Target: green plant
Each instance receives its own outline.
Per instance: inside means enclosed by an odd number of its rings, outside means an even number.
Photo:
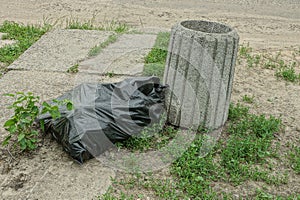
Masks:
[[[255,194],[255,200],[284,200],[282,199],[289,200],[298,200],[300,199],[300,195],[298,194],[294,194],[287,196],[283,196],[273,195],[269,193],[264,191],[261,189],[256,189]]]
[[[228,119],[232,121],[235,121],[240,120],[247,116],[249,112],[249,107],[244,106],[238,103],[235,105],[231,103],[229,109]]]
[[[248,67],[251,67],[260,65],[264,68],[268,69],[272,69],[276,70],[275,75],[276,77],[281,78],[286,81],[293,82],[299,82],[300,80],[300,73],[297,74],[295,70],[299,65],[299,62],[296,57],[297,51],[293,52],[294,57],[290,60],[284,60],[280,50],[275,56],[264,54],[258,54],[251,51],[253,51],[251,47],[249,47],[249,42],[246,47],[245,45],[240,46],[239,53],[239,58],[238,60],[240,64],[242,59],[243,60],[245,61]]]
[[[265,57],[265,63],[263,65],[264,68],[270,69],[274,69],[278,68],[279,65],[279,61],[278,61],[281,55],[281,51],[279,51],[275,56],[271,56]]]
[[[166,32],[161,32],[159,33],[158,33],[154,46],[145,58],[145,63],[165,63],[166,59],[169,41],[170,35],[170,33]]]
[[[148,63],[144,65],[144,69],[143,74],[145,76],[156,76],[162,79],[163,77],[164,72],[165,68],[165,64],[163,63]]]
[[[129,27],[127,24],[115,21],[105,22],[98,25],[95,25],[95,16],[93,16],[92,19],[84,21],[81,21],[77,19],[67,19],[66,22],[67,25],[66,26],[67,29],[72,29],[91,30],[109,31],[113,31],[117,33],[123,33],[128,32],[130,28]]]
[[[170,35],[170,33],[166,32],[160,32],[157,36],[154,46],[145,58],[145,64],[143,73],[145,76],[149,76],[154,75],[159,77],[162,78],[165,66],[165,64],[168,52],[168,47]]]
[[[297,174],[300,174],[300,147],[294,145],[292,148],[292,149],[289,154],[289,157],[290,163],[292,167]]]
[[[115,74],[112,70],[111,72],[107,72],[106,75],[107,76],[110,78],[114,77],[115,75]]]
[[[71,101],[67,100],[60,101],[54,100],[55,105],[51,105],[47,102],[43,102],[43,108],[44,109],[40,110],[37,104],[39,103],[40,97],[34,95],[30,92],[26,93],[22,92],[18,92],[14,94],[6,94],[4,96],[13,97],[15,101],[8,108],[14,110],[14,115],[4,123],[4,127],[9,133],[9,135],[5,137],[4,141],[2,143],[3,146],[5,146],[12,142],[15,147],[18,145],[22,151],[28,150],[32,150],[36,149],[36,145],[39,133],[35,126],[35,119],[41,114],[50,113],[51,117],[55,119],[60,117],[60,114],[58,105],[66,105],[68,110],[73,109],[73,105]],[[43,121],[41,124],[43,129]]]
[[[249,43],[247,43],[246,47],[244,44],[239,47],[239,58],[238,60],[240,64],[240,58],[245,59],[248,66],[249,67],[253,67],[254,63],[257,66],[260,62],[261,58],[261,55],[253,55],[252,49],[249,45]]]
[[[79,19],[66,19],[66,25],[67,23],[66,28],[69,29],[74,29],[89,30],[93,30],[98,29],[93,25],[94,23],[94,18],[90,19],[92,20],[82,21],[84,22],[77,20]]]
[[[118,38],[118,35],[113,34],[115,35],[110,35],[107,40],[102,43],[99,45],[94,46],[89,52],[88,55],[91,56],[95,56],[97,55],[105,48],[110,44],[116,42]]]
[[[52,27],[48,24],[46,24],[42,26],[24,25],[13,22],[6,21],[1,25],[0,26],[0,32],[8,34],[4,35],[2,39],[6,39],[15,40],[16,42],[17,43],[11,45],[7,45],[1,48],[0,49],[0,62],[6,63],[8,65],[12,63],[15,60],[26,50],[35,42],[45,33]]]
[[[283,60],[281,60],[279,68],[275,74],[276,76],[281,78],[287,81],[294,82],[300,80],[300,73],[298,74],[296,74],[295,70],[296,62],[294,62],[290,65],[286,65]]]
[[[252,49],[249,45],[249,43],[247,43],[246,47],[243,43],[240,47],[239,50],[239,54],[241,57],[245,57],[249,56],[252,51]]]
[[[222,133],[227,136],[219,140],[206,157],[199,156],[200,149],[206,140],[204,133],[209,134],[207,130],[199,128],[199,133],[188,149],[176,160],[170,165],[170,172],[172,177],[164,179],[156,178],[147,175],[147,179],[141,174],[127,180],[115,181],[114,184],[116,187],[122,185],[126,191],[143,189],[152,192],[156,195],[156,199],[213,199],[224,198],[231,199],[230,194],[223,193],[219,194],[213,190],[211,186],[215,181],[219,182],[228,182],[234,185],[238,185],[247,180],[262,181],[267,184],[279,185],[287,183],[288,177],[287,173],[272,175],[273,165],[266,160],[277,157],[276,150],[272,145],[274,134],[280,130],[281,125],[281,121],[273,116],[267,117],[263,115],[254,115],[249,113],[249,108],[240,104],[232,105],[231,103],[229,113],[229,121]],[[151,137],[134,138],[130,141],[123,143],[121,147],[133,150],[144,151],[152,148],[156,148],[157,139],[163,137],[161,134],[155,139]],[[257,198],[264,196],[263,192],[256,194]],[[162,131],[163,134],[170,127],[166,126]],[[164,143],[167,143],[172,136],[168,136]],[[110,193],[116,200],[118,196],[116,196]]]
[[[153,127],[147,128],[144,129],[139,137],[132,137],[125,141],[121,143],[117,143],[117,146],[120,147],[126,148],[132,151],[142,151],[140,152],[146,151],[152,149],[158,149],[162,147],[168,143],[172,138],[174,138],[177,133],[177,131],[174,127],[170,126],[166,126],[161,130],[159,130],[161,126],[162,125],[157,125],[157,127]]]
[[[39,102],[39,97],[35,96],[31,93],[26,93],[19,92],[15,94],[6,94],[5,96],[15,97],[14,103],[7,108],[14,110],[14,116],[12,117],[4,123],[4,128],[9,131],[9,134],[2,143],[2,145],[8,145],[11,140],[16,136],[17,141],[16,142],[20,147],[21,150],[25,150],[27,149],[32,150],[36,148],[37,137],[38,135],[38,131],[33,129],[33,124],[35,120],[39,113],[39,107],[35,104]]]
[[[249,109],[239,104],[236,106],[230,105],[229,118],[231,121],[227,130],[230,136],[224,144],[225,144],[220,155],[221,157],[221,163],[232,182],[237,184],[248,179],[253,179],[253,178],[265,181],[269,181],[270,183],[285,182],[284,177],[281,181],[273,177],[269,176],[267,172],[259,171],[252,169],[252,164],[256,164],[262,162],[265,158],[273,155],[274,153],[271,148],[271,143],[274,137],[274,134],[280,130],[281,120],[271,116],[267,118],[263,115],[256,116],[258,115],[249,114]]]
[[[203,199],[210,199],[215,198],[216,194],[210,189],[210,182],[216,180],[222,176],[223,171],[219,164],[215,162],[213,158],[216,152],[216,148],[213,148],[213,151],[209,153],[205,158],[198,156],[201,147],[204,140],[204,136],[200,135],[191,145],[189,149],[179,158],[175,161],[171,168],[171,171],[178,181],[177,188],[186,193],[188,197],[194,199],[194,198]]]
[[[77,63],[71,67],[66,71],[69,73],[75,73],[79,72],[79,68],[78,70],[79,64]]]
[[[246,95],[245,94],[242,98],[243,101],[247,103],[253,103],[254,101],[254,95],[250,96]]]

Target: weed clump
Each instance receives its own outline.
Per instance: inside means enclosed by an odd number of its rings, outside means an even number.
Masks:
[[[15,40],[16,42],[17,43],[11,45],[7,45],[1,48],[0,49],[0,62],[6,63],[8,65],[12,63],[15,60],[26,50],[51,28],[51,25],[47,24],[46,24],[42,26],[24,25],[13,22],[6,21],[1,25],[0,26],[0,32],[5,33],[7,34],[5,35],[4,35],[2,39],[6,39]]]
[[[159,77],[162,78],[164,71],[166,60],[166,59],[168,52],[168,46],[170,35],[170,33],[166,32],[160,32],[158,35],[156,40],[154,46],[145,58],[145,65],[143,73],[146,76],[150,76],[154,75]]]

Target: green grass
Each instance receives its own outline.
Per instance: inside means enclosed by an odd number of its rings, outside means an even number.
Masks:
[[[77,63],[71,67],[66,71],[69,73],[75,73],[79,72],[79,68],[78,70],[79,64]]]
[[[247,103],[251,103],[249,104],[254,103],[254,96],[253,95],[251,96],[245,95],[242,97],[242,101]]]
[[[217,193],[211,186],[214,182],[219,181],[229,183],[233,185],[239,185],[248,180],[263,182],[270,185],[279,185],[286,184],[288,177],[286,173],[274,175],[272,170],[274,166],[266,160],[271,159],[276,159],[277,155],[276,149],[272,145],[275,133],[279,132],[281,125],[281,120],[272,116],[256,115],[250,114],[248,107],[238,104],[230,106],[229,119],[227,127],[222,134],[228,136],[221,139],[209,154],[204,158],[199,156],[200,148],[205,140],[205,136],[199,132],[196,138],[187,151],[173,163],[170,167],[171,178],[163,179],[155,178],[150,174],[135,174],[125,180],[114,181],[114,186],[123,188],[122,193],[114,194],[112,189],[107,192],[106,196],[98,197],[101,199],[119,199],[121,194],[126,197],[135,199],[139,197],[136,194],[130,193],[130,190],[144,190],[148,191],[158,199],[215,199],[223,197],[231,199],[231,195],[224,193]],[[135,139],[120,147],[141,151],[145,151],[149,149],[156,148],[156,140],[148,139]],[[264,196],[260,192],[257,197]],[[163,131],[169,132],[164,129]]]
[[[102,43],[99,45],[94,46],[89,52],[88,54],[90,57],[98,55],[100,52],[110,44],[116,42],[118,38],[118,35],[113,34],[115,35],[110,35],[107,40],[106,40]]]
[[[20,24],[13,22],[6,21],[1,25],[0,26],[0,32],[8,34],[4,35],[2,39],[6,39],[15,40],[16,42],[17,43],[11,45],[7,45],[2,48],[0,48],[0,62],[2,62],[8,65],[12,63],[14,61],[26,50],[51,28],[51,26],[46,24],[46,25],[41,26],[27,25]]]
[[[300,79],[300,73],[298,74],[296,74],[295,70],[296,62],[291,63],[290,65],[286,64],[282,59],[279,63],[279,68],[278,68],[276,73],[274,74],[278,77],[283,79],[287,81],[294,82],[299,81]]]
[[[114,77],[116,74],[112,71],[108,72],[105,74],[105,75],[110,78]]]
[[[95,25],[94,18],[90,19],[92,20],[81,21],[77,19],[68,19],[66,22],[67,26],[65,27],[68,29],[72,29],[91,30],[112,31],[116,32],[117,33],[124,33],[129,31],[130,29],[130,28],[127,24],[115,21],[106,22],[99,25]]]
[[[300,195],[298,194],[290,195],[286,197],[279,196],[277,195],[273,195],[260,189],[257,189],[256,192],[255,196],[255,200],[284,200],[282,199],[289,200],[298,200],[300,199]]]
[[[239,47],[239,53],[238,62],[240,65],[243,60],[249,68],[256,66],[255,67],[259,66],[263,68],[276,70],[275,71],[274,75],[280,79],[290,82],[297,83],[295,82],[300,82],[300,73],[297,73],[295,69],[300,67],[299,66],[299,62],[296,60],[295,56],[289,60],[286,60],[282,58],[281,51],[280,51],[274,56],[269,56],[265,54],[257,53],[253,52],[253,49],[249,46],[249,42],[247,45],[243,44]],[[297,51],[296,49],[294,53],[293,51],[293,55],[297,55]]]
[[[130,149],[132,151],[139,151],[141,152],[153,149],[158,149],[162,147],[168,143],[172,138],[174,138],[177,132],[176,128],[175,128],[171,126],[167,125],[161,130],[157,130],[160,128],[152,128],[154,127],[144,129],[139,137],[132,137],[125,141],[117,144],[118,147]]]
[[[292,148],[291,152],[289,154],[289,158],[292,169],[296,172],[294,173],[300,174],[300,147],[295,145]]]
[[[253,54],[253,50],[249,45],[249,43],[247,43],[246,47],[245,45],[241,45],[239,51],[239,59],[243,59],[246,60],[247,66],[249,67],[253,67],[255,64],[255,66],[259,65],[260,62],[262,58],[261,55],[257,54],[255,55],[251,55]]]
[[[154,46],[145,58],[145,65],[143,73],[143,75],[147,76],[151,76],[153,75],[162,78],[164,71],[168,49],[170,34],[169,32],[160,32],[157,36]]]

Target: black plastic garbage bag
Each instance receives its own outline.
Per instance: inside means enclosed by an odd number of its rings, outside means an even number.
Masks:
[[[132,136],[138,136],[144,127],[160,121],[164,108],[164,95],[165,87],[159,83],[159,78],[155,77],[140,77],[127,79],[121,82],[105,84],[89,83],[85,83],[78,86],[72,90],[57,98],[57,100],[70,99],[73,103],[74,109],[69,111],[63,106],[60,107],[61,118],[53,120],[49,114],[39,116],[38,120],[45,120],[45,133],[51,133],[56,140],[61,143],[65,151],[69,153],[73,158],[82,163],[86,160],[99,155],[108,149],[112,147],[115,142],[125,140]]]

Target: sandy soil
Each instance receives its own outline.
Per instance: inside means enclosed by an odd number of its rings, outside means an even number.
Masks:
[[[56,22],[62,24],[71,19],[88,20],[94,18],[95,24],[114,20],[128,23],[138,29],[144,31],[169,30],[174,23],[187,19],[200,19],[218,21],[228,24],[237,29],[241,37],[241,43],[248,43],[257,50],[275,53],[281,49],[287,57],[291,57],[295,49],[300,49],[300,2],[296,0],[272,0],[268,1],[260,0],[215,0],[211,1],[203,0],[189,0],[185,1],[173,0],[156,0],[152,1],[130,0],[94,0],[86,1],[72,0],[50,1],[36,0],[26,1],[12,0],[8,1],[0,0],[0,23],[7,20],[25,23],[41,23],[45,21]],[[290,143],[295,143],[300,140],[300,86],[277,79],[274,75],[274,71],[260,68],[248,68],[241,64],[236,66],[236,71],[232,99],[235,103],[245,94],[255,96],[255,102],[252,106],[253,112],[270,114],[281,117],[286,128],[280,136],[282,155],[286,154],[287,150],[286,145]],[[300,193],[300,177],[287,168],[286,159],[277,165],[277,171],[288,169],[290,176],[288,184],[277,187],[273,186],[266,189],[273,194],[287,195],[293,193]],[[249,182],[237,187],[226,184],[220,184],[216,186],[217,189],[239,195],[245,196],[254,192],[256,187],[261,186],[260,183]],[[27,182],[26,177],[16,177],[17,182]],[[297,57],[299,63],[300,58]]]

